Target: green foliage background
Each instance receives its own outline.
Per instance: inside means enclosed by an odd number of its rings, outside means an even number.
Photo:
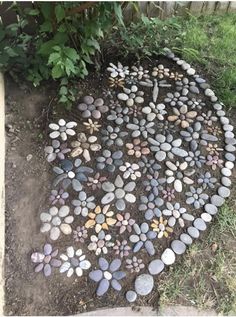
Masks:
[[[168,47],[200,69],[210,80],[213,87],[217,92],[222,101],[228,106],[236,106],[236,14],[214,15],[202,16],[198,18],[188,15],[161,20],[157,18],[148,18],[138,13],[136,22],[124,21],[122,11],[129,2],[35,2],[33,10],[28,8],[22,9],[17,3],[10,9],[15,11],[20,18],[17,23],[6,26],[0,24],[0,70],[9,73],[16,79],[25,79],[37,86],[46,80],[54,80],[58,82],[58,88],[59,102],[70,108],[76,97],[76,79],[87,77],[89,69],[100,69],[99,61],[127,57],[136,60],[161,54],[164,47]],[[33,32],[28,32],[32,18],[36,21],[37,26]],[[132,2],[134,9],[138,11],[137,2]]]

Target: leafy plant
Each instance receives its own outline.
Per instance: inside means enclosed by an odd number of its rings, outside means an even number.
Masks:
[[[88,73],[88,65],[94,63],[96,52],[100,52],[100,46],[99,42],[112,27],[115,24],[124,26],[121,5],[122,7],[122,3],[110,2],[83,2],[79,3],[75,2],[35,2],[33,8],[22,8],[20,4],[14,3],[11,9],[15,11],[19,18],[18,22],[7,26],[0,24],[0,69],[9,73],[15,78],[20,75],[32,82],[34,86],[38,86],[43,80],[53,79],[54,80],[60,80],[59,94],[60,98],[59,101],[69,107],[75,99],[75,91],[71,85],[72,80],[78,78],[84,78]],[[32,21],[35,27],[32,35],[31,31]]]

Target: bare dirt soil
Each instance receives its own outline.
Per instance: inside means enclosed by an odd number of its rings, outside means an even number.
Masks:
[[[89,292],[92,296],[88,297],[87,288],[94,288],[94,284],[86,277],[69,279],[59,273],[53,274],[53,278],[47,279],[41,275],[34,272],[30,257],[33,250],[40,249],[48,239],[39,232],[40,222],[39,213],[48,208],[48,194],[51,189],[50,183],[52,178],[51,168],[44,158],[44,147],[47,140],[47,127],[51,117],[56,118],[62,113],[66,114],[64,119],[71,118],[72,113],[67,113],[63,110],[58,109],[54,101],[55,91],[52,86],[44,89],[29,89],[26,85],[20,88],[7,77],[6,84],[6,176],[6,257],[5,262],[6,296],[5,315],[68,315],[104,307],[110,307],[127,306],[124,296],[125,292],[130,285],[125,285],[118,298],[116,292],[111,290],[101,299],[97,298],[93,289]],[[156,288],[150,295],[143,298],[139,297],[134,309],[138,309],[137,306],[152,305],[156,309],[158,305],[159,294]],[[85,82],[80,84],[81,95],[90,92]],[[92,77],[88,79],[90,88],[93,80],[96,88],[103,83]],[[229,115],[236,124],[236,112],[231,111]],[[57,247],[61,246],[59,241]]]

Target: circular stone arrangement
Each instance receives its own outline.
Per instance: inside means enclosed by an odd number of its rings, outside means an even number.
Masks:
[[[52,185],[49,209],[40,213],[41,226],[40,231],[47,236],[48,241],[40,251],[32,253],[31,259],[35,266],[35,272],[42,272],[48,278],[54,269],[70,278],[75,275],[81,278],[88,275],[90,285],[88,292],[96,285],[96,296],[102,296],[112,288],[118,292],[125,286],[125,297],[130,302],[134,302],[138,296],[148,295],[152,290],[158,277],[166,266],[172,265],[200,235],[204,231],[225,200],[230,194],[230,178],[234,164],[236,139],[223,107],[208,84],[188,63],[166,50],[166,55],[169,59],[168,65],[164,65],[157,61],[150,66],[127,66],[110,64],[105,77],[107,88],[100,96],[85,96],[73,111],[80,115],[78,122],[61,120],[49,125],[51,142],[45,149],[45,158],[52,164],[55,175]],[[67,235],[65,247],[63,249],[63,239]]]

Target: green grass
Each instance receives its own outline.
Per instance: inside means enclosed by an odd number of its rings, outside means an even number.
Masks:
[[[146,56],[150,56],[161,52],[164,46],[166,46],[180,54],[184,58],[195,65],[200,72],[207,77],[220,100],[224,102],[227,107],[236,107],[236,14],[227,14],[223,15],[209,15],[197,17],[190,16],[180,17],[175,17],[165,20],[141,18],[136,22],[131,24],[125,29],[115,29],[106,40],[105,50],[109,56],[113,54],[118,58],[132,54],[139,59]]]
[[[219,314],[230,315],[236,314],[236,252],[235,240],[236,230],[236,218],[235,211],[226,204],[219,212],[213,225],[211,226],[210,233],[205,236],[202,242],[196,242],[190,247],[185,256],[176,266],[171,267],[168,273],[164,273],[159,283],[160,297],[160,305],[164,305],[175,304],[194,305],[199,308],[206,309],[215,309]],[[216,250],[212,250],[212,244],[217,246]]]
[[[236,107],[236,41],[236,14],[229,14],[231,15],[211,16],[206,16],[198,18],[190,17],[187,21],[182,23],[187,33],[183,37],[183,57],[196,64],[203,66],[204,70],[211,78],[211,82],[213,87],[217,92],[222,101],[228,106],[232,106]],[[188,49],[193,49],[197,51],[197,57],[188,53]]]

